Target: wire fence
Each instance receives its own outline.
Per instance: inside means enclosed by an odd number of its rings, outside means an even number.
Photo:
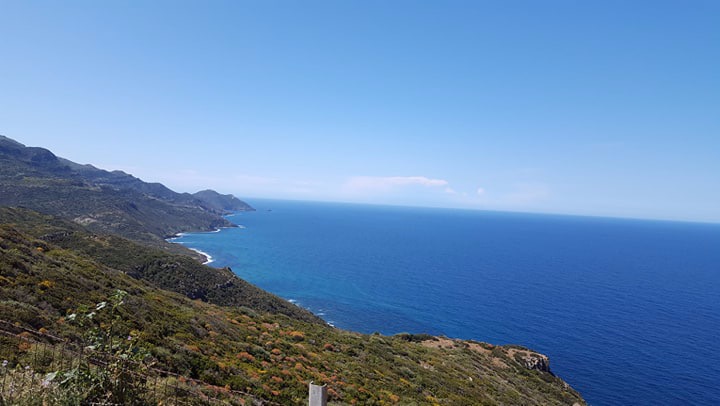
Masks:
[[[73,400],[86,399],[79,403],[91,405],[109,405],[133,403],[163,405],[281,405],[276,402],[266,400],[249,393],[218,386],[154,367],[144,367],[136,362],[104,352],[91,350],[48,333],[22,327],[0,319],[0,348],[7,359],[0,360],[0,406],[11,405],[67,403]]]

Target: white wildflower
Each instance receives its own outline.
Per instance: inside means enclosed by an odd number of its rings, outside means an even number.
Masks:
[[[57,370],[56,372],[52,372],[45,375],[44,379],[42,380],[41,385],[46,389],[55,378],[57,374]]]

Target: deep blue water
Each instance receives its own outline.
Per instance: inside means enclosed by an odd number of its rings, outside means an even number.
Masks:
[[[592,405],[720,404],[720,224],[706,224],[488,212],[257,200],[251,202],[259,211],[234,215],[229,219],[245,228],[227,229],[214,233],[184,235],[178,241],[213,255],[213,266],[230,266],[241,277],[309,309],[339,327],[369,333],[425,332],[500,344],[511,343],[525,345],[550,356],[552,370],[576,388]]]

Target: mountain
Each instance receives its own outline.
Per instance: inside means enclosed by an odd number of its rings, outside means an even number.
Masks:
[[[204,207],[213,210],[224,212],[250,211],[254,209],[246,203],[232,195],[224,195],[212,190],[204,190],[191,195],[204,203]]]
[[[81,165],[56,156],[46,149],[27,146],[0,135],[0,206],[21,206],[68,219],[84,225],[93,231],[116,234],[133,240],[151,244],[171,252],[188,253],[183,247],[166,243],[165,239],[180,232],[195,231],[207,231],[222,227],[233,227],[231,223],[221,216],[232,211],[253,210],[249,205],[231,196],[224,196],[211,191],[204,191],[197,194],[177,193],[158,183],[147,183],[121,171],[110,172],[87,165]]]

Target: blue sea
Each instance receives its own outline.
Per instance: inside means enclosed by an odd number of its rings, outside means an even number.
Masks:
[[[213,258],[212,266],[230,266],[238,276],[307,308],[338,327],[368,333],[424,332],[501,344],[521,344],[550,356],[552,370],[576,388],[591,405],[720,405],[720,225],[692,223],[418,208],[258,200],[249,202],[259,211],[228,216],[239,227],[218,232],[185,235],[175,241],[210,254]]]

